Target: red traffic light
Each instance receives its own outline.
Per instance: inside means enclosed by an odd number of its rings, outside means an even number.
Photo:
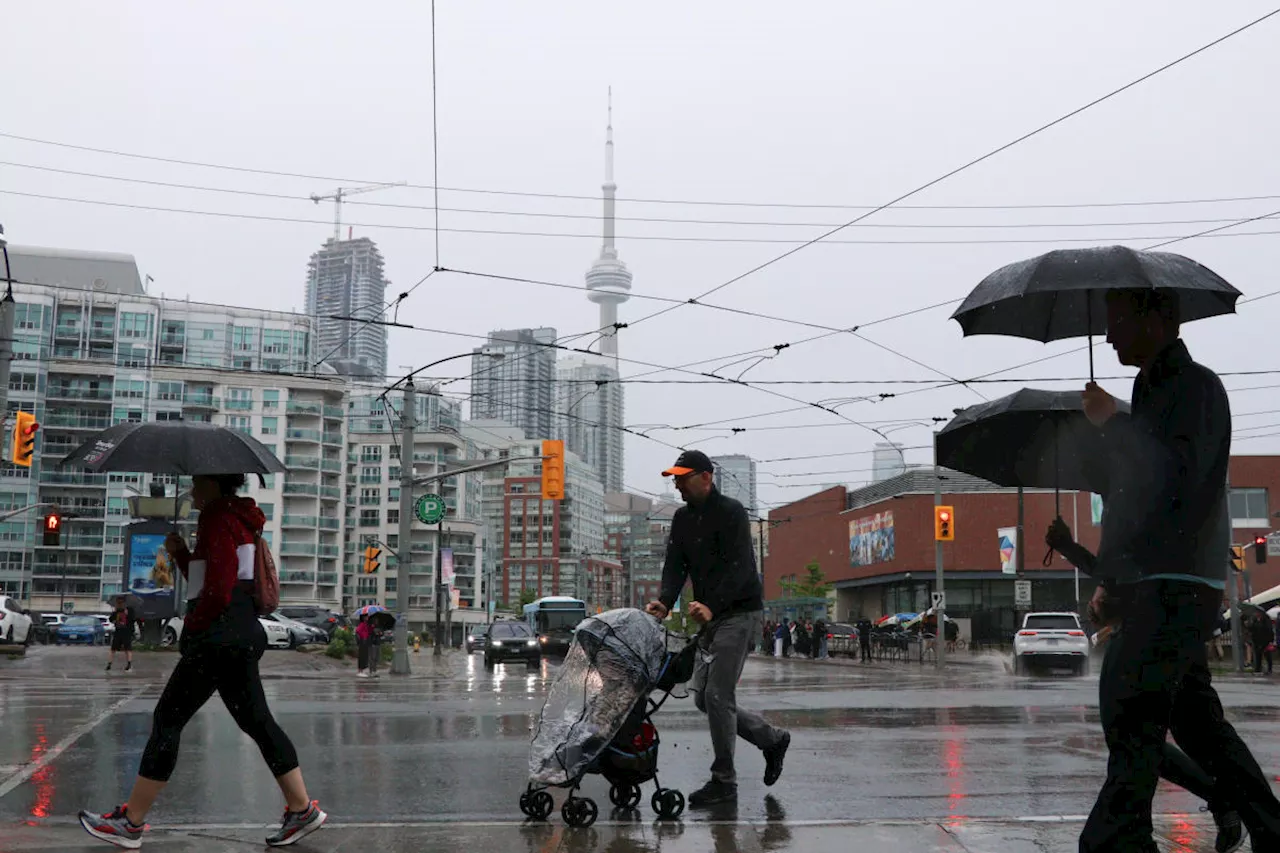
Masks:
[[[940,511],[938,514],[938,519],[945,522],[950,520],[950,513],[946,511]]]
[[[1265,545],[1267,542],[1267,537],[1263,536],[1256,536],[1254,542],[1255,545]]]
[[[45,523],[46,529],[52,531],[57,531],[60,527],[60,516],[55,514],[46,515]]]

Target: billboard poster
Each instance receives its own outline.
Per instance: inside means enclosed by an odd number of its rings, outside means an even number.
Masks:
[[[163,547],[169,527],[166,523],[141,522],[126,529],[125,578],[125,592],[136,597],[139,609],[139,617],[145,619],[167,618],[175,614],[175,582],[178,571],[176,564]]]
[[[1003,574],[1015,575],[1017,568],[1017,527],[1008,527],[998,529],[997,534],[999,542],[999,550],[1001,570]]]
[[[441,583],[448,585],[453,585],[455,578],[455,572],[452,548],[441,548]]]
[[[893,560],[895,555],[895,535],[893,514],[891,510],[849,521],[850,565],[854,567],[868,566]]]

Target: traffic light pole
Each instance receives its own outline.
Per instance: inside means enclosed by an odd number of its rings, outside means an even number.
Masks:
[[[12,356],[12,348],[15,324],[16,303],[12,291],[12,280],[7,249],[3,236],[3,232],[0,228],[0,252],[3,256],[5,287],[5,293],[0,303],[0,417],[7,417],[7,404]]]
[[[410,675],[407,623],[410,595],[410,574],[412,562],[412,550],[411,535],[413,515],[414,457],[416,406],[416,391],[410,377],[403,387],[401,422],[402,427],[400,461],[401,473],[397,554],[397,615],[394,636],[394,647],[391,671],[392,675]]]
[[[936,622],[935,647],[936,652],[935,657],[936,668],[942,670],[945,665],[946,644],[945,639],[945,602],[943,552],[943,542],[935,538],[935,583],[938,599],[935,611]],[[942,505],[941,476],[937,448],[937,433],[934,432],[934,455],[935,507]]]
[[[442,657],[444,640],[442,614],[442,601],[445,590],[443,578],[444,518],[442,515],[437,525],[436,547],[435,586],[434,604],[435,616],[433,657]]]

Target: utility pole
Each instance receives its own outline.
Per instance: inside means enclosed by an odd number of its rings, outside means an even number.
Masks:
[[[443,579],[444,518],[443,514],[437,524],[436,551],[435,587],[434,603],[435,607],[434,645],[433,656],[438,657],[442,656],[442,648],[444,640],[441,612],[442,600],[445,590]]]
[[[401,475],[397,559],[397,617],[394,638],[394,650],[391,673],[395,675],[410,675],[407,624],[410,594],[410,574],[412,562],[412,549],[411,536],[413,516],[414,457],[416,406],[416,392],[410,377],[404,385],[401,412],[401,424],[402,430],[400,460]]]
[[[936,668],[940,670],[944,669],[946,648],[945,635],[945,603],[943,549],[943,541],[935,540],[935,585],[938,599],[935,608],[936,627],[935,642],[935,658]],[[941,476],[937,448],[937,432],[934,432],[934,453],[935,507],[942,505]]]

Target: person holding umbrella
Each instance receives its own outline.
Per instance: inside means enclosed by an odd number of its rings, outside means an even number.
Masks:
[[[196,547],[193,553],[175,531],[164,544],[188,582],[190,599],[181,641],[181,655],[157,703],[152,729],[129,800],[106,814],[83,811],[78,816],[83,827],[95,837],[123,848],[140,848],[146,817],[176,766],[181,732],[199,709],[217,692],[240,728],[254,739],[284,796],[287,806],[279,829],[265,840],[269,846],[289,846],[322,826],[328,817],[309,797],[294,746],[272,716],[265,697],[258,664],[267,644],[253,598],[257,547],[265,547],[260,536],[266,518],[252,499],[235,494],[246,484],[244,474],[193,476],[192,499],[199,514]]]
[[[1152,838],[1151,808],[1168,731],[1197,765],[1230,791],[1257,849],[1280,850],[1280,805],[1251,753],[1224,715],[1208,669],[1205,645],[1217,621],[1224,590],[1223,570],[1230,539],[1226,489],[1231,430],[1228,396],[1217,374],[1195,362],[1179,337],[1179,297],[1172,290],[1146,288],[1113,290],[1106,295],[1107,337],[1122,364],[1140,369],[1134,383],[1130,416],[1118,414],[1118,402],[1092,381],[1083,392],[1083,411],[1101,433],[1113,483],[1093,575],[1113,585],[1122,610],[1121,629],[1109,644],[1100,676],[1100,710],[1110,752],[1107,778],[1080,837],[1080,851],[1157,851]]]

